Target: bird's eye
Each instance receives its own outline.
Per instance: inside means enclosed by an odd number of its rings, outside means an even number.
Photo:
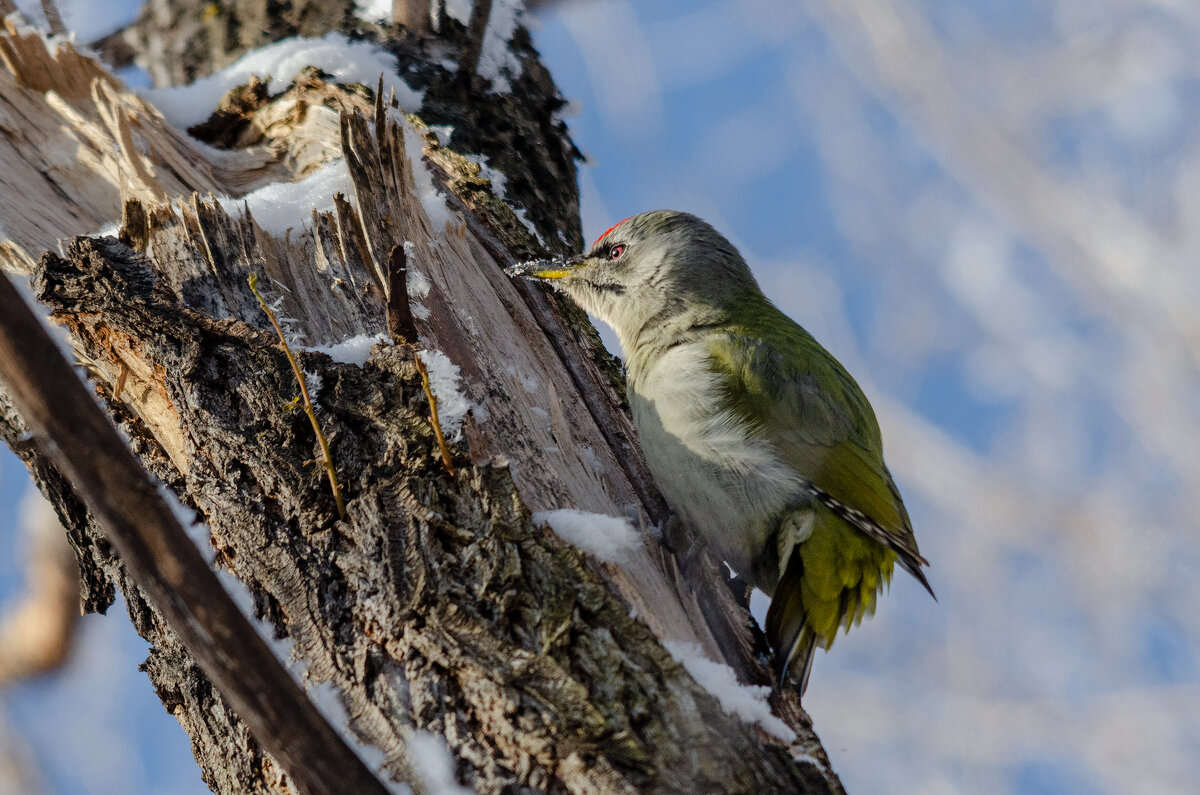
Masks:
[[[625,251],[626,247],[624,244],[617,244],[609,248],[608,253],[608,260],[614,260],[619,259]]]

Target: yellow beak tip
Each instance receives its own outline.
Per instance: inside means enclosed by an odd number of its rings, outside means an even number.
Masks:
[[[536,278],[549,279],[558,279],[566,277],[569,273],[569,271],[564,269],[548,269],[534,272],[528,275]]]

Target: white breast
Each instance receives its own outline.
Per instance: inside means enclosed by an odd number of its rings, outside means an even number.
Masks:
[[[719,409],[721,377],[710,369],[707,346],[699,342],[676,346],[643,368],[630,369],[629,396],[633,416],[651,472],[668,503],[688,524],[702,534],[736,571],[748,573],[773,527],[768,523],[799,491],[797,479],[763,439],[753,437],[745,422],[730,411]]]

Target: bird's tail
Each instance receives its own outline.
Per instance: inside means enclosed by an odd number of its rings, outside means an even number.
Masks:
[[[766,619],[766,633],[768,641],[775,652],[773,667],[778,687],[782,687],[789,678],[794,682],[798,693],[802,696],[807,687],[818,639],[806,622],[806,612],[801,595],[801,584],[803,565],[800,554],[792,554],[769,607]]]
[[[832,513],[819,517],[809,536],[784,552],[786,559],[767,614],[766,635],[775,653],[775,671],[781,685],[791,678],[802,695],[806,686],[816,647],[829,648],[840,629],[847,629],[874,612],[878,592],[889,580],[898,554]]]

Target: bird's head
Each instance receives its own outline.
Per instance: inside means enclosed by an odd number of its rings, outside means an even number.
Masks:
[[[542,260],[517,266],[516,274],[547,281],[568,294],[587,311],[613,326],[624,344],[651,323],[664,324],[692,315],[704,317],[725,313],[749,290],[758,295],[758,288],[744,260],[731,243],[706,222],[688,213],[658,209],[627,218],[603,233],[586,253],[564,260]]]

